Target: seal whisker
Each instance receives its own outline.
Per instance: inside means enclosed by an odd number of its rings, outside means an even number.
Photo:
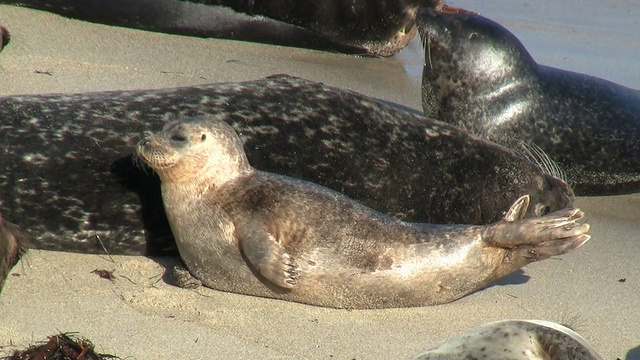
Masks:
[[[566,175],[558,163],[555,161],[538,146],[534,144],[529,144],[519,139],[518,144],[521,149],[520,153],[531,162],[541,168],[546,173],[567,183],[567,179]]]

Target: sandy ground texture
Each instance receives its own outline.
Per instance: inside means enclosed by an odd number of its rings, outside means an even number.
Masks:
[[[0,297],[0,355],[58,332],[78,332],[96,342],[96,350],[134,359],[399,359],[411,356],[470,327],[492,321],[513,318],[533,318],[570,323],[607,359],[640,360],[640,194],[626,196],[579,198],[576,204],[586,212],[593,239],[574,253],[533,264],[491,286],[451,304],[432,307],[363,311],[334,310],[219,292],[207,289],[185,290],[169,286],[163,279],[164,266],[174,260],[113,256],[114,263],[106,256],[33,251],[14,269]],[[420,109],[419,77],[422,60],[417,42],[392,59],[366,59],[305,50],[219,40],[191,38],[116,28],[71,20],[41,12],[0,5],[0,23],[12,31],[12,42],[0,55],[0,94],[36,93],[168,87],[193,84],[254,79],[272,74],[287,73],[353,90]],[[578,8],[556,1],[451,1],[451,5],[471,8],[502,23],[517,34],[539,62],[604,77],[640,89],[640,45],[635,34],[640,26],[640,10],[630,1],[609,1],[606,6],[593,0],[581,1]],[[90,272],[97,269],[114,270],[114,283]]]

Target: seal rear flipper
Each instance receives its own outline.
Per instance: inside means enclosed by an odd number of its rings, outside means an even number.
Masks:
[[[246,225],[238,228],[238,238],[240,242],[242,251],[245,257],[256,270],[269,281],[283,288],[290,289],[296,285],[299,271],[298,267],[287,251],[272,235],[265,231],[260,229],[251,229],[256,226]]]

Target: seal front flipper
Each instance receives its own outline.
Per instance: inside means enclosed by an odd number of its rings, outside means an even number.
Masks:
[[[243,254],[250,263],[260,274],[273,283],[283,288],[290,289],[296,285],[299,272],[298,267],[287,251],[281,244],[277,242],[274,236],[267,232],[261,229],[255,229],[255,226],[246,225],[238,228],[238,234]]]

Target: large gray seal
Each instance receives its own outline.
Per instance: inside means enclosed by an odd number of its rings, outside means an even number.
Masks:
[[[56,13],[69,17],[100,23],[156,31],[195,36],[222,38],[318,49],[373,56],[390,56],[403,49],[416,34],[415,16],[419,8],[424,7],[454,11],[460,10],[443,6],[443,0],[287,0],[283,1],[265,0],[108,0],[0,0],[0,4],[15,4]]]
[[[540,148],[566,171],[568,180],[578,195],[615,194],[640,191],[640,91],[594,77],[537,64],[519,40],[505,28],[490,20],[477,15],[465,14],[446,14],[423,10],[418,17],[420,33],[425,45],[425,62],[422,83],[423,106],[426,116],[437,118],[496,142],[511,146],[521,142]]]
[[[538,218],[521,220],[528,204],[528,195],[518,199],[499,223],[482,226],[442,226],[404,222],[374,211],[336,192],[312,183],[257,170],[250,166],[241,141],[232,127],[213,117],[179,119],[167,124],[162,131],[141,141],[135,150],[139,158],[160,176],[163,202],[182,259],[190,272],[207,286],[219,290],[338,308],[379,308],[433,305],[453,301],[531,262],[562,254],[581,246],[588,240],[588,225],[578,223],[584,215],[579,209],[567,209]]]
[[[413,358],[410,360],[448,360],[471,359],[513,360],[561,360],[565,359],[578,360],[601,360],[602,358],[584,338],[571,329],[560,324],[542,320],[504,320],[483,325],[469,330],[456,337],[452,338]]]
[[[161,129],[166,122],[181,116],[211,115],[230,124],[241,134],[250,161],[256,168],[308,180],[341,192],[379,211],[410,221],[437,223],[487,224],[501,219],[505,210],[523,194],[530,194],[531,201],[526,216],[533,217],[565,208],[572,204],[573,194],[568,186],[509,149],[472,136],[450,125],[426,118],[366,96],[294,77],[279,76],[256,81],[225,83],[156,90],[0,97],[0,141],[3,151],[0,161],[0,212],[16,220],[34,247],[41,249],[102,253],[101,241],[111,254],[157,254],[175,247],[162,205],[159,182],[151,171],[144,172],[133,166],[129,155],[143,132],[150,128]]]

